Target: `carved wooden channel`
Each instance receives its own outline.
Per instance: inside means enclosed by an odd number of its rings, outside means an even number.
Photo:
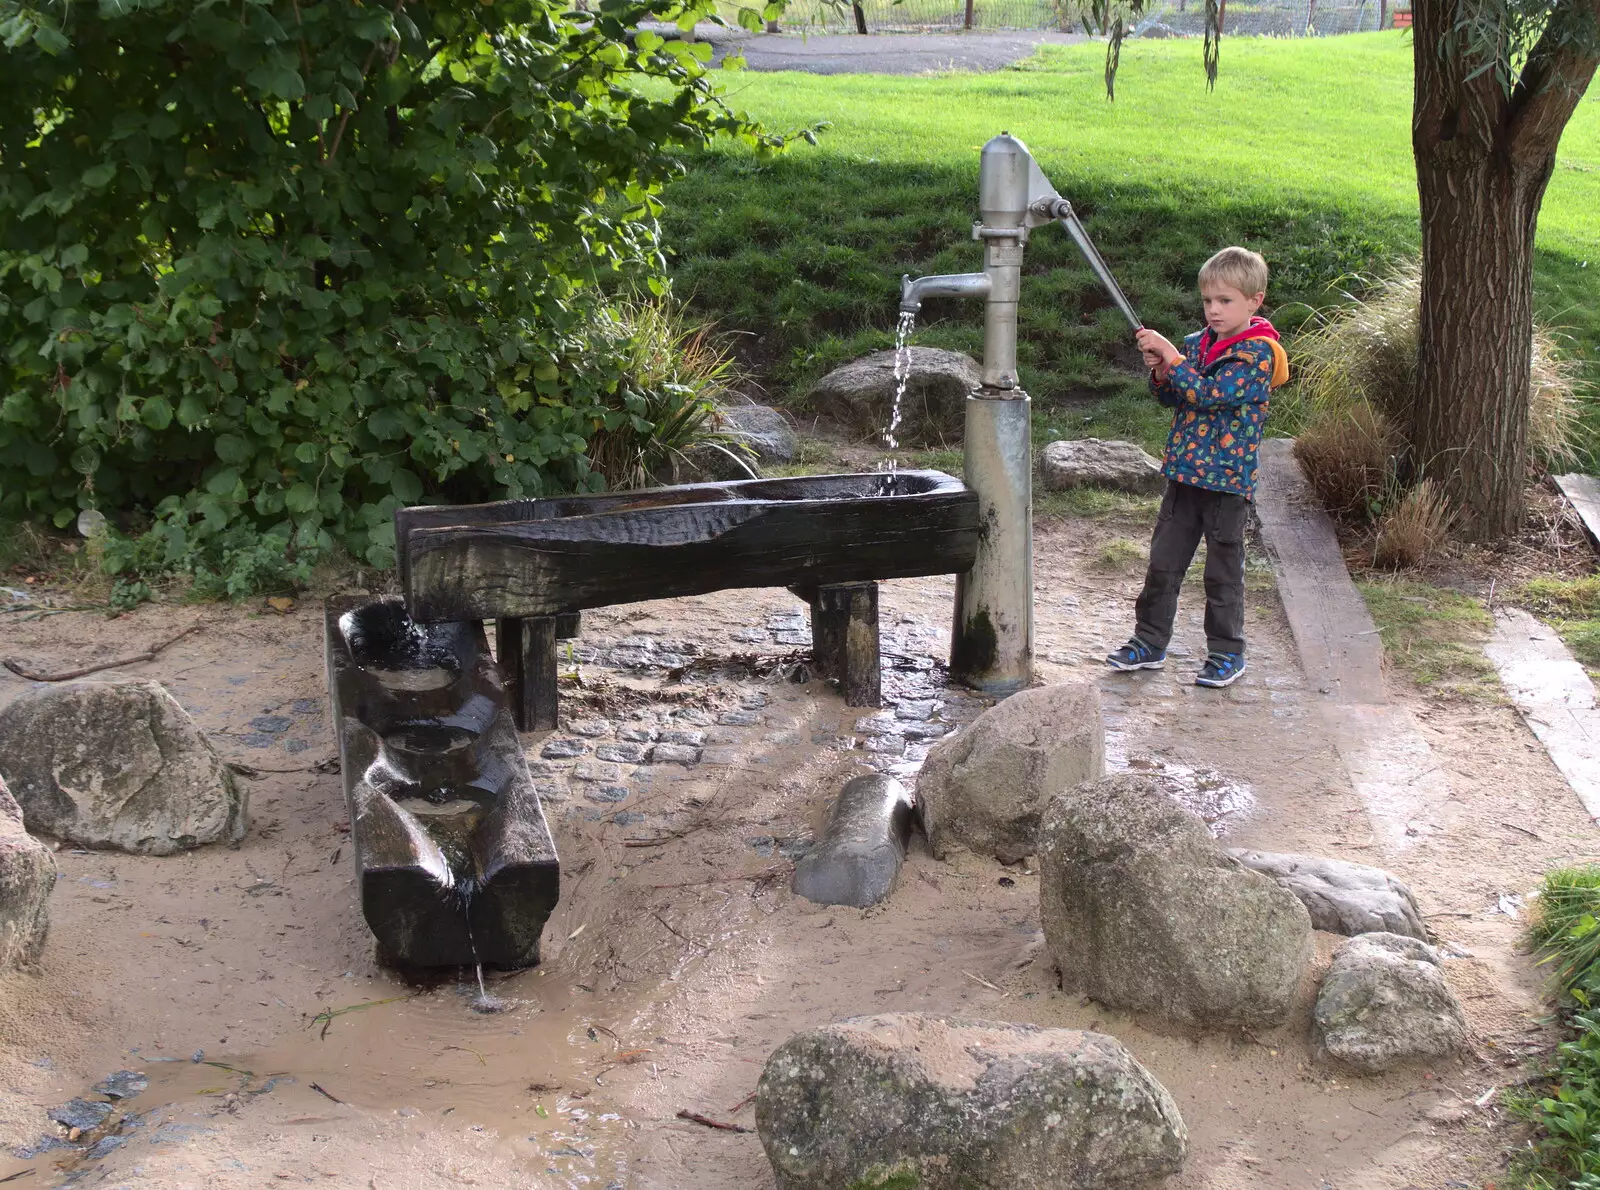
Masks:
[[[334,597],[325,606],[328,676],[363,912],[387,962],[416,968],[482,963],[515,969],[538,962],[542,927],[559,899],[559,862],[481,623],[415,624],[399,598]]]
[[[527,731],[556,726],[556,639],[570,633],[570,615],[585,608],[747,587],[786,586],[810,603],[817,668],[840,679],[848,706],[880,705],[876,581],[966,571],[975,560],[979,530],[977,496],[959,480],[938,471],[906,471],[699,484],[607,494],[403,509],[396,516],[399,570],[411,615],[420,622],[496,620],[500,654],[518,726]]]

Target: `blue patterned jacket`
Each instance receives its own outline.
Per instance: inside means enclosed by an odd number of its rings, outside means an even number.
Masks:
[[[1162,404],[1176,410],[1164,457],[1163,474],[1177,482],[1204,489],[1232,493],[1253,499],[1258,451],[1267,416],[1271,389],[1287,380],[1287,362],[1274,330],[1266,320],[1257,318],[1243,335],[1216,344],[1209,328],[1183,339],[1184,359],[1171,367],[1164,382],[1151,377],[1152,392]]]

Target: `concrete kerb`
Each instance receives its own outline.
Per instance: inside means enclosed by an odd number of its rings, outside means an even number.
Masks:
[[[1309,685],[1321,697],[1319,708],[1352,784],[1366,806],[1377,846],[1393,856],[1444,825],[1452,792],[1448,780],[1406,709],[1388,703],[1382,672],[1382,643],[1365,603],[1348,574],[1331,521],[1315,499],[1293,455],[1291,440],[1273,439],[1262,444],[1256,510],[1264,544],[1272,560],[1285,610]]]
[[[1483,651],[1496,668],[1503,686],[1521,715],[1593,819],[1600,821],[1600,715],[1593,682],[1553,630],[1522,609],[1502,608],[1494,611],[1495,629]]]

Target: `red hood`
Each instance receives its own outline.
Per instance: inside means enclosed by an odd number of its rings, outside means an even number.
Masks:
[[[1208,367],[1228,349],[1240,342],[1248,339],[1261,338],[1278,341],[1280,337],[1277,331],[1267,319],[1255,315],[1245,330],[1222,340],[1214,340],[1214,334],[1208,327],[1202,334],[1200,344],[1202,351],[1202,367]]]

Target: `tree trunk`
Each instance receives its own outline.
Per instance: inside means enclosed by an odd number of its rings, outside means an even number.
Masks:
[[[1539,203],[1554,160],[1541,171],[1521,170],[1497,154],[1481,154],[1460,143],[1419,137],[1416,152],[1422,215],[1423,264],[1416,394],[1411,438],[1417,475],[1436,479],[1463,518],[1462,527],[1470,536],[1487,540],[1513,532],[1521,519],[1526,474],[1529,384],[1532,340],[1532,252]]]
[[[1532,341],[1532,262],[1538,209],[1551,174],[1560,133],[1593,73],[1593,61],[1575,63],[1536,48],[1515,88],[1506,88],[1493,69],[1479,71],[1458,30],[1459,0],[1415,0],[1414,9],[1415,85],[1413,140],[1420,198],[1423,262],[1416,397],[1410,429],[1413,471],[1441,483],[1469,537],[1488,540],[1514,532],[1522,515],[1527,463],[1529,377]]]

